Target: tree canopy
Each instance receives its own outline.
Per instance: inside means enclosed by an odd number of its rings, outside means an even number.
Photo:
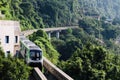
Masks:
[[[7,57],[4,56],[4,52],[1,50],[1,46],[0,49],[0,79],[3,80],[27,80],[29,77],[31,68],[26,65],[23,60],[19,60],[21,59],[11,57],[10,55]]]
[[[76,80],[81,80],[79,79],[86,80],[112,80],[116,79],[114,80],[119,80],[120,78],[118,75],[120,74],[120,62],[119,64],[120,59],[120,55],[116,55],[111,53],[104,48],[97,46],[89,44],[85,46],[84,47],[83,49],[79,49],[79,48],[75,51],[71,58],[66,61],[67,62],[62,62],[61,66],[60,67],[71,76]]]

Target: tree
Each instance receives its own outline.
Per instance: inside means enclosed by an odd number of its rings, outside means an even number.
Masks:
[[[2,50],[1,49],[0,47],[0,79],[3,80],[27,80],[29,76],[31,68],[26,65],[23,60],[21,60],[10,56],[6,57],[8,58],[4,57],[4,54]]]
[[[1,57],[5,57],[2,47],[0,45],[0,55]]]
[[[0,78],[3,80],[23,80],[28,79],[30,73],[30,69],[24,62],[24,61],[18,59],[12,58],[4,58],[2,59],[1,57],[0,64],[4,66],[0,66]]]
[[[59,64],[60,68],[61,68],[68,74],[76,80],[81,80],[79,79],[86,80],[112,80],[116,79],[114,80],[119,80],[120,78],[118,75],[120,74],[120,62],[119,64],[120,59],[120,55],[116,55],[111,53],[111,52],[106,50],[105,48],[99,46],[91,45],[93,44],[89,44],[85,46],[84,47],[83,49],[79,49],[79,48],[75,51],[71,57],[71,58],[66,61],[62,61],[60,65]]]

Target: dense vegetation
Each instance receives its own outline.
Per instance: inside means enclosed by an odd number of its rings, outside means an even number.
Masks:
[[[64,62],[62,62],[61,67],[61,68],[76,80],[81,80],[79,79],[86,80],[119,80],[120,78],[119,76],[120,72],[120,55],[116,55],[111,53],[105,49],[99,46],[96,46],[94,45],[89,44],[85,46],[84,45],[83,49],[79,49],[79,48],[74,52],[70,59]]]
[[[106,23],[105,20],[99,20],[89,17],[84,17],[83,19],[79,20],[79,24],[78,22],[79,25],[85,32],[94,37],[98,40],[102,42],[103,43],[105,43],[105,46],[108,48],[112,48],[117,46],[119,49],[119,45],[114,46],[114,44],[116,41],[116,40],[120,34],[120,30],[118,29],[120,29],[119,25],[115,25],[111,23],[113,22],[109,23]],[[116,21],[115,21],[116,23],[118,22]]]
[[[60,61],[58,64],[59,67],[76,80],[81,80],[79,79],[86,80],[119,80],[120,78],[118,75],[120,74],[120,62],[119,64],[120,58],[120,53],[119,55],[120,50],[120,46],[116,44],[115,45],[116,39],[120,33],[119,27],[118,25],[114,25],[111,23],[107,23],[103,20],[98,20],[94,18],[89,17],[85,17],[81,19],[80,19],[78,24],[79,24],[80,29],[75,29],[73,30],[69,29],[66,31],[61,32],[61,35],[59,40],[58,40],[55,38],[51,39],[52,43],[56,49],[61,54]]]
[[[0,3],[0,7],[1,13],[5,15],[6,16],[5,19],[20,20],[21,25],[21,29],[23,30],[35,28],[40,28],[44,27],[44,25],[41,17],[39,16],[38,15],[35,11],[35,10],[31,2],[26,0],[8,0],[10,1],[6,0],[1,0]]]
[[[75,79],[78,80],[82,79],[83,80],[120,80],[119,73],[120,75],[120,55],[118,54],[120,51],[120,46],[115,44],[116,40],[116,39],[120,33],[119,29],[120,21],[120,14],[119,16],[120,11],[119,0],[90,0],[92,1],[86,0],[1,0],[0,3],[0,9],[1,13],[5,15],[5,19],[19,20],[21,24],[21,29],[23,30],[37,28],[52,27],[63,26],[74,25],[79,24],[79,28],[73,30],[69,29],[66,31],[61,32],[61,34],[60,39],[52,38],[52,40],[48,40],[47,34],[44,32],[40,30],[37,32],[29,36],[30,40],[34,42],[41,48],[42,48],[45,58],[46,57],[61,68],[63,70]],[[0,57],[0,74],[3,69],[3,65],[7,66],[9,64],[11,64],[10,67],[14,66],[18,66],[20,64],[24,64],[17,59],[16,59]],[[107,19],[108,18],[112,18],[112,21],[106,23]],[[8,74],[14,69],[10,68],[10,72],[8,68]],[[13,80],[16,76],[11,76],[8,78],[13,78]],[[17,75],[17,71],[16,73],[15,71],[13,75],[15,74]],[[98,17],[99,16],[102,18],[98,19]],[[28,75],[28,72],[24,74]],[[25,68],[23,70],[27,68],[25,66]],[[1,16],[0,18],[3,19]],[[17,69],[17,67],[14,68]],[[0,54],[2,53],[1,51]],[[8,64],[5,63],[7,62]],[[24,80],[24,75],[23,78]]]
[[[120,5],[120,0],[90,0],[92,1],[86,0],[78,0],[81,6],[81,10],[83,10],[83,13],[88,16],[88,15],[93,16],[97,14],[101,16],[103,16],[108,18],[112,18],[112,19],[116,17],[120,17],[119,12],[120,14],[120,8],[119,3]]]
[[[72,1],[74,0],[66,0],[68,1],[60,0],[8,0],[10,1],[6,0],[1,0],[0,3],[0,9],[3,15],[4,14],[6,16],[5,19],[20,20],[21,25],[21,29],[23,30],[35,28],[51,27],[54,26],[61,26],[77,24],[77,20],[76,19],[80,16],[77,10],[78,10],[79,6],[78,1],[76,0]]]
[[[95,17],[100,15],[102,17],[110,18],[114,19],[115,18],[119,18],[120,9],[119,5],[120,1],[119,0],[113,1],[115,0],[105,0],[107,1],[101,0],[102,1],[96,0],[97,1],[91,0],[92,1],[84,0],[8,0],[1,0],[0,3],[0,9],[1,13],[5,15],[5,19],[19,20],[21,24],[21,29],[23,30],[35,28],[39,28],[48,27],[57,26],[76,25],[79,19],[81,19],[81,17],[87,16],[91,16]]]
[[[3,53],[1,46],[0,49],[0,79],[3,80],[27,80],[29,77],[31,68],[26,65],[23,60],[17,59],[19,58],[14,58],[9,55],[7,58],[4,56],[4,51]]]
[[[68,31],[61,32],[62,35],[61,35],[59,40],[58,40],[55,38],[51,39],[52,43],[56,49],[61,54],[60,61],[58,64],[59,67],[76,80],[81,80],[79,79],[86,80],[119,80],[120,78],[118,75],[120,74],[120,61],[119,48],[118,51],[113,50],[113,46],[115,50],[116,46],[118,48],[120,47],[114,44],[115,43],[110,43],[110,41],[108,37],[108,40],[109,44],[105,43],[101,43],[99,40],[94,37],[96,35],[91,35],[81,28],[79,29],[72,30],[68,29]],[[110,48],[109,43],[111,46]],[[102,37],[102,34],[101,35]],[[112,36],[111,37],[112,39]]]

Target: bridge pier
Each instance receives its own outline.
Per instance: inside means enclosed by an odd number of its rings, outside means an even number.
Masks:
[[[59,39],[60,35],[60,31],[55,31],[56,35],[56,38]],[[49,41],[51,38],[51,34],[54,32],[47,32],[48,36]]]
[[[56,38],[59,39],[60,35],[60,31],[57,31],[56,34]]]
[[[51,32],[48,32],[48,38],[50,41],[51,37]]]

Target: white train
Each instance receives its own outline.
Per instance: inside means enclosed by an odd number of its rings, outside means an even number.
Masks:
[[[20,52],[22,56],[25,60],[25,62],[29,65],[33,67],[39,67],[42,71],[43,61],[43,54],[41,49],[36,45],[24,36],[20,36]]]

